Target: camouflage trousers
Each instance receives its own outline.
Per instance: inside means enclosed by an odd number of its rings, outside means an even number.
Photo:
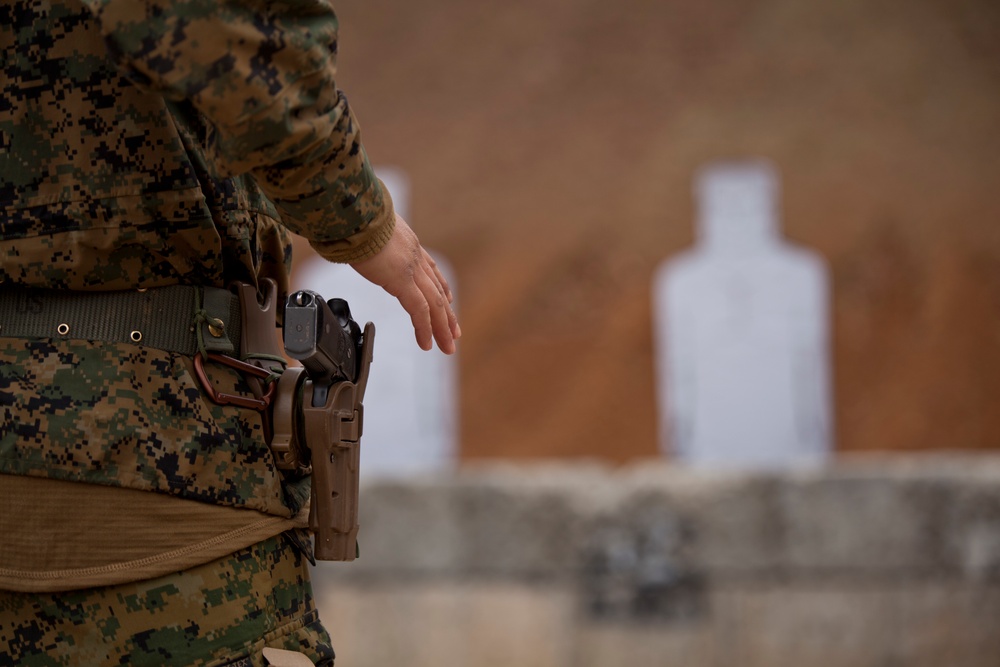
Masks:
[[[327,631],[321,625],[313,601],[307,563],[292,539],[283,535],[264,541],[213,562],[163,577],[122,585],[59,593],[37,594],[0,591],[0,664],[24,667],[76,666],[101,667],[109,665],[211,667],[262,667],[268,664],[260,653],[266,647],[303,652],[317,665],[333,666],[334,656]]]

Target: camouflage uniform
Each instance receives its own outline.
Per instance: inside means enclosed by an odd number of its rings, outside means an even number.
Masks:
[[[256,285],[270,277],[285,291],[290,260],[289,230],[301,234],[328,260],[351,263],[377,253],[393,233],[392,203],[373,174],[361,143],[359,127],[334,79],[338,22],[324,0],[219,2],[212,0],[0,0],[0,45],[4,88],[0,103],[0,281],[5,289],[134,290],[179,284],[224,287],[236,279]],[[0,483],[14,475],[132,490],[285,518],[296,517],[309,494],[307,484],[284,484],[267,448],[258,412],[208,402],[184,354],[140,345],[54,337],[0,338]],[[288,538],[278,535],[210,563],[212,581],[198,582],[199,570],[113,588],[0,594],[0,642],[13,648],[0,656],[20,664],[97,664],[142,663],[136,656],[145,650],[154,664],[224,664],[270,631],[269,610],[293,609],[306,633],[287,644],[309,646],[313,659],[333,661],[322,628],[313,620],[305,570]],[[238,373],[218,370],[215,381],[234,393],[250,391]],[[288,563],[292,578],[273,590],[265,571],[277,563]],[[221,629],[203,622],[234,610],[238,628]],[[102,649],[83,642],[80,628],[100,629]],[[75,653],[77,659],[52,662],[38,656]]]
[[[3,621],[0,656],[0,665],[27,667],[121,665],[136,667],[212,667],[226,665],[249,667],[261,664],[260,652],[266,645],[303,652],[318,665],[333,665],[334,653],[310,599],[307,571],[299,553],[282,537],[276,537],[235,553],[229,557],[175,574],[122,585],[61,593],[0,595],[0,617]]]

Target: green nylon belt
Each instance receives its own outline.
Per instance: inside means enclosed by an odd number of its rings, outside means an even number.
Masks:
[[[144,290],[97,292],[13,287],[0,289],[0,337],[77,339],[141,345],[191,356],[199,351],[198,332],[200,328],[206,351],[239,355],[241,320],[239,297],[225,289],[176,285]]]

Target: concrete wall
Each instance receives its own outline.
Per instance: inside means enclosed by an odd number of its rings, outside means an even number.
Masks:
[[[708,473],[655,464],[613,470],[579,465],[468,468],[453,477],[401,482],[369,482],[362,491],[361,559],[352,563],[323,563],[315,575],[321,613],[334,638],[340,667],[400,665],[558,667],[683,665],[687,667],[1000,666],[1000,457],[849,458],[828,469],[780,474]]]

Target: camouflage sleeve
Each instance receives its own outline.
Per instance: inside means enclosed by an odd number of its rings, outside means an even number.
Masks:
[[[333,9],[323,0],[288,0],[284,2],[196,0],[84,0],[99,22],[110,53],[132,82],[175,103],[191,105],[207,119],[213,130],[205,146],[221,176],[250,173],[276,205],[286,226],[307,238],[322,256],[333,261],[352,262],[371,256],[385,245],[392,233],[395,219],[390,197],[374,175],[361,142],[360,129],[343,93],[335,83],[338,24]]]

